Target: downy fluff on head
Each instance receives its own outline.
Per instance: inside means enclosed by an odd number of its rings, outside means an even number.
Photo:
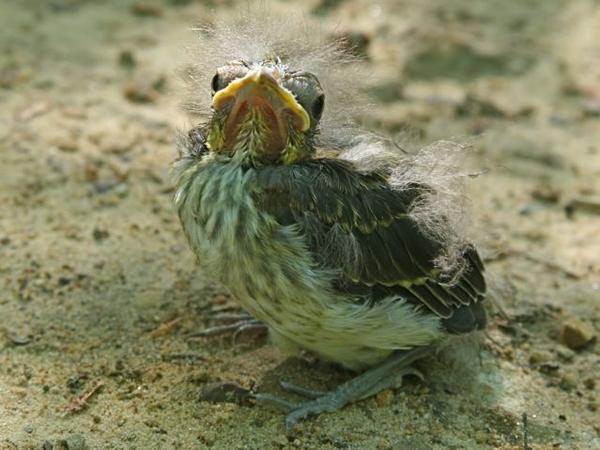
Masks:
[[[277,4],[246,4],[234,10],[221,10],[212,20],[212,24],[198,27],[199,40],[191,52],[192,60],[186,69],[184,75],[188,82],[188,100],[185,104],[187,110],[193,115],[203,119],[211,114],[211,80],[217,68],[236,60],[257,62],[277,56],[293,70],[304,70],[317,76],[325,94],[325,109],[319,126],[319,143],[320,147],[343,148],[363,132],[353,124],[354,119],[368,110],[369,106],[365,91],[365,86],[368,75],[363,64],[345,50],[347,44],[342,40],[329,38],[321,25],[308,15],[300,11],[291,14],[287,5],[285,14],[277,11]]]

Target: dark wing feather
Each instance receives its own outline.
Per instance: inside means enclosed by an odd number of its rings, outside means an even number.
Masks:
[[[340,290],[373,301],[392,295],[397,295],[423,307],[442,318],[448,331],[460,333],[483,327],[485,323],[485,312],[479,303],[484,297],[486,287],[483,275],[483,265],[475,249],[470,245],[464,250],[465,269],[454,284],[443,284],[434,261],[443,251],[442,245],[424,234],[409,213],[412,204],[430,190],[424,185],[413,184],[400,191],[392,189],[387,183],[384,175],[373,173],[364,174],[355,171],[350,162],[334,159],[320,159],[286,166],[263,166],[257,170],[258,189],[255,200],[261,210],[270,213],[283,225],[297,224],[307,237],[309,248],[322,266],[342,271],[335,286]]]

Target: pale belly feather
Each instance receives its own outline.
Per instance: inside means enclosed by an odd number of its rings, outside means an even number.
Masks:
[[[274,343],[287,350],[307,349],[327,360],[334,361],[352,369],[359,369],[372,365],[389,355],[392,351],[430,343],[441,335],[438,319],[430,315],[421,315],[409,304],[400,299],[391,298],[369,306],[354,299],[342,296],[331,289],[332,273],[317,267],[306,247],[304,239],[295,226],[280,226],[271,216],[256,209],[253,202],[255,169],[249,169],[209,156],[200,162],[196,161],[180,168],[176,201],[184,231],[201,264],[210,275],[228,287],[244,309],[269,326]]]

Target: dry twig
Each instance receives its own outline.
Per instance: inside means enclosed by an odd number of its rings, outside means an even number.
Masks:
[[[522,415],[523,425],[523,450],[530,450],[529,444],[528,431],[528,420],[527,413],[523,413]]]
[[[181,321],[180,317],[174,319],[167,322],[162,323],[155,329],[148,334],[153,338],[160,337],[169,334],[177,324]]]
[[[87,403],[92,396],[97,393],[104,384],[102,381],[98,381],[92,388],[92,389],[85,393],[81,396],[73,400],[65,409],[64,416],[78,412],[84,409],[87,405]]]

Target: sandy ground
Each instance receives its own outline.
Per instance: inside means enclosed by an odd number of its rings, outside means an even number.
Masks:
[[[372,89],[375,111],[362,121],[390,136],[409,128],[414,147],[442,138],[471,143],[474,168],[484,173],[469,181],[473,213],[501,311],[493,312],[489,329],[467,353],[452,350],[421,365],[428,377],[334,413],[307,420],[286,436],[281,412],[247,403],[200,401],[202,391],[214,383],[230,382],[263,391],[278,392],[277,380],[286,379],[320,388],[331,387],[350,376],[341,370],[282,355],[260,337],[248,337],[233,346],[229,338],[190,339],[188,335],[211,324],[208,313],[232,305],[227,293],[196,268],[173,209],[168,168],[175,155],[173,133],[191,122],[178,108],[182,93],[176,72],[186,58],[184,48],[196,38],[190,27],[211,22],[215,10],[226,11],[232,2],[165,1],[161,2],[58,0],[1,1],[0,9],[0,449],[490,449],[589,449],[600,448],[599,377],[600,275],[600,6],[595,0],[465,1],[310,1],[302,5],[330,33],[353,33],[365,42],[369,68],[379,79]]]

